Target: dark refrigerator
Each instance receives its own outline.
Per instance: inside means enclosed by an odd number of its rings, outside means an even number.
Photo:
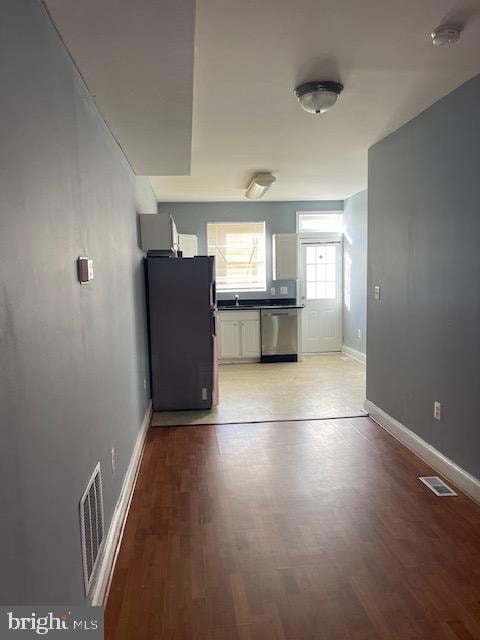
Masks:
[[[213,257],[201,256],[190,258],[165,257],[148,254],[146,260],[146,273],[150,352],[152,398],[154,410],[179,410],[208,409],[218,403],[218,368],[217,359],[215,274]]]

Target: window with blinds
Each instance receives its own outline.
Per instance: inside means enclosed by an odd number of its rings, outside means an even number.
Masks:
[[[214,255],[216,259],[216,282],[217,290],[233,292],[242,291],[265,291],[266,287],[265,234],[265,222],[231,222],[227,223],[207,223],[208,251],[209,255]]]

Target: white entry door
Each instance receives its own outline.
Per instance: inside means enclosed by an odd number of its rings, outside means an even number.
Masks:
[[[302,312],[302,352],[307,353],[315,353],[341,351],[342,345],[342,247],[341,242],[306,242],[301,242],[301,272],[300,285],[302,302],[305,306]]]

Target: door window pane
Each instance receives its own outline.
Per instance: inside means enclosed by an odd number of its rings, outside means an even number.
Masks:
[[[307,289],[306,294],[307,292],[307,299],[312,300],[312,299],[316,299],[316,283],[314,282],[307,282],[306,289]]]
[[[325,257],[328,263],[333,263],[335,262],[335,247],[333,246],[330,246],[326,247]]]
[[[306,295],[308,300],[319,299],[336,299],[336,245],[306,246]]]
[[[327,265],[321,264],[320,263],[317,267],[317,276],[316,280],[318,281],[322,281],[323,282],[327,280]]]
[[[331,282],[335,282],[335,264],[327,264],[326,267],[326,280]]]
[[[315,264],[316,262],[316,252],[315,247],[313,247],[309,246],[308,248],[307,246],[307,264]]]
[[[307,278],[307,282],[315,282],[317,278],[316,277],[316,268],[315,264],[311,265],[307,265],[307,272],[306,274]]]
[[[326,284],[328,283],[322,282],[318,282],[316,288],[316,294],[317,299],[324,299],[327,297],[326,294]]]
[[[335,293],[335,282],[328,282],[327,281],[326,286],[325,298],[332,299],[336,298]]]

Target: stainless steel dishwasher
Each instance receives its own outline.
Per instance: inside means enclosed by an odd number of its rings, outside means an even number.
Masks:
[[[290,309],[286,308],[274,309],[261,309],[261,362],[296,362],[298,359],[298,309],[294,308]]]

